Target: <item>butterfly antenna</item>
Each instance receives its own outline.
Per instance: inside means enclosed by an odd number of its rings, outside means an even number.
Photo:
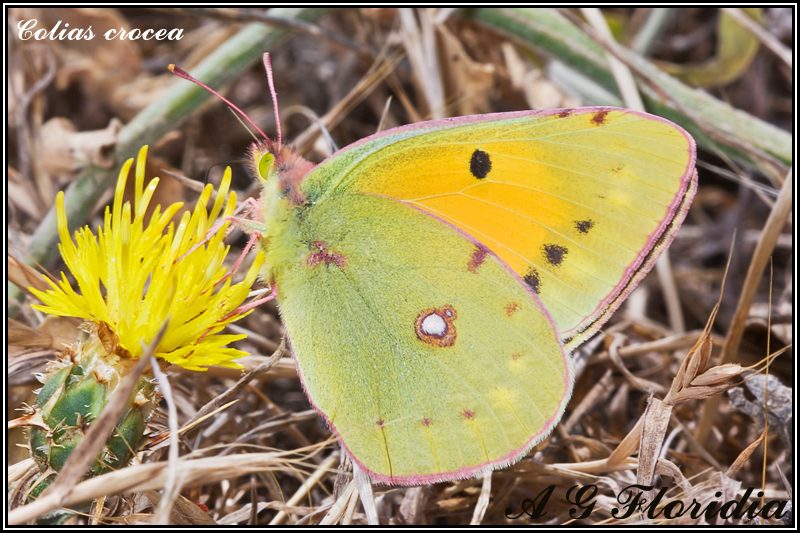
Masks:
[[[269,140],[266,134],[240,109],[216,91],[201,82],[176,65],[170,64],[167,69],[174,74],[182,78],[192,82],[208,91],[219,98],[238,113],[254,128],[266,139]],[[280,127],[278,127],[278,141],[280,145]]]
[[[262,57],[266,72],[271,96],[273,101],[277,133],[277,143],[280,147],[282,143],[281,124],[276,90],[274,85],[273,72],[269,53],[264,53]]]

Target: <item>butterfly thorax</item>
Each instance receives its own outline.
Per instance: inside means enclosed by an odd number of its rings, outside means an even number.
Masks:
[[[254,173],[262,183],[262,192],[260,200],[264,224],[260,244],[266,255],[265,266],[261,274],[265,282],[272,283],[280,270],[296,264],[307,250],[301,242],[298,218],[306,203],[306,198],[300,187],[303,180],[315,165],[304,159],[291,148],[266,140],[253,145],[251,149],[252,161]]]

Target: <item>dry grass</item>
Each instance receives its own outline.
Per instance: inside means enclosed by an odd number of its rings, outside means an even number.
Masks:
[[[560,425],[527,458],[488,477],[414,488],[374,486],[374,512],[382,524],[614,524],[619,491],[632,484],[656,485],[648,499],[665,488],[661,503],[728,501],[748,487],[764,488],[766,500],[791,498],[793,427],[791,344],[793,315],[792,182],[785,135],[773,127],[792,130],[792,85],[791,16],[780,9],[767,10],[756,38],[717,25],[717,10],[677,9],[669,10],[614,10],[604,14],[625,50],[609,50],[633,74],[650,110],[657,100],[699,138],[699,191],[670,251],[672,266],[664,284],[653,271],[599,334],[572,353],[578,370],[574,393]],[[71,214],[92,225],[109,199],[108,174],[134,152],[118,153],[132,139],[151,143],[149,171],[164,178],[153,204],[195,199],[195,189],[165,175],[164,169],[198,180],[218,180],[225,165],[234,166],[234,186],[245,194],[258,194],[241,163],[252,137],[216,99],[200,107],[182,124],[160,124],[154,117],[142,130],[131,131],[148,106],[159,106],[182,82],[165,73],[167,64],[176,63],[190,71],[242,29],[244,12],[50,9],[15,8],[11,21],[36,18],[41,29],[62,20],[74,28],[93,27],[94,41],[22,41],[10,35],[8,265],[21,305],[9,299],[8,418],[17,418],[20,406],[33,403],[34,377],[51,355],[79,334],[74,320],[45,318],[31,309],[32,297],[21,291],[39,282],[25,251],[55,274],[60,271],[45,217],[58,190],[70,183],[80,201]],[[244,360],[248,375],[216,368],[203,373],[169,371],[180,461],[169,463],[167,404],[152,417],[149,443],[132,466],[64,488],[58,501],[42,499],[26,509],[20,502],[36,468],[27,456],[21,429],[9,430],[7,474],[14,487],[9,497],[17,522],[35,518],[45,508],[94,500],[91,510],[72,519],[75,523],[142,524],[155,518],[177,524],[274,524],[367,523],[359,492],[367,489],[304,396],[290,354],[285,352],[277,309],[270,302],[238,324],[250,337],[239,346],[253,354]],[[313,162],[328,156],[328,145],[310,116],[318,116],[340,148],[384,128],[436,117],[543,107],[595,105],[605,81],[577,81],[564,65],[577,66],[568,51],[513,30],[503,11],[455,12],[349,8],[306,23],[281,23],[291,38],[271,48],[285,137]],[[236,70],[223,92],[272,136],[274,117],[261,65]],[[101,32],[126,25],[132,28],[185,28],[181,41],[104,41]],[[643,56],[698,84],[734,76],[722,84],[705,86],[713,101],[660,80]],[[593,512],[584,515],[566,500],[572,486],[596,485]],[[523,514],[523,502],[552,490],[543,516],[536,521]],[[588,43],[606,43],[575,11],[560,15],[589,33]],[[720,101],[746,114],[768,133],[754,133],[751,123],[739,127]],[[725,519],[669,519],[644,515],[638,523],[726,523]],[[604,53],[588,54],[583,74],[606,69]],[[724,294],[720,297],[726,261],[731,257]],[[233,234],[233,245],[244,245],[244,236]]]

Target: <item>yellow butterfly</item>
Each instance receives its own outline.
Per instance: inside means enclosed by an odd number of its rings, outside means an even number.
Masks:
[[[411,485],[464,478],[516,462],[553,429],[566,407],[574,380],[569,351],[599,329],[648,271],[681,225],[696,190],[695,143],[683,129],[657,116],[623,109],[597,107],[470,116],[409,125],[379,133],[341,150],[316,166],[280,143],[266,140],[252,146],[252,164],[263,186],[255,237],[266,256],[262,279],[275,287],[305,392],[356,463],[378,482]]]
[[[351,145],[315,167],[285,147],[267,141],[253,148],[253,161],[263,182],[264,233],[260,242],[267,253],[263,277],[277,287],[281,310],[308,398],[342,440],[353,459],[377,481],[394,484],[416,484],[463,478],[517,461],[549,433],[562,414],[571,393],[573,377],[568,351],[597,330],[643,277],[680,227],[696,188],[694,141],[684,130],[658,117],[621,109],[589,108],[497,114],[440,120],[393,129]]]

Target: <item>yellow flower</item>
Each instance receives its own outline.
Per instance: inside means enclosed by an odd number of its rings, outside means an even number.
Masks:
[[[263,263],[263,254],[259,253],[243,282],[232,286],[229,276],[221,283],[227,269],[222,265],[229,248],[222,243],[229,222],[224,223],[206,243],[187,253],[203,240],[215,219],[233,214],[236,204],[236,195],[232,191],[222,212],[231,181],[230,168],[226,171],[210,213],[205,210],[214,189],[210,184],[206,186],[191,215],[185,212],[177,228],[170,222],[183,203],[172,204],[162,213],[157,205],[148,223],[144,224],[145,213],[159,180],[155,178],[144,188],[146,146],[139,151],[135,174],[135,192],[134,207],[123,199],[126,181],[133,160],[128,160],[120,171],[112,210],[106,208],[103,226],[99,229],[97,238],[87,226],[75,232],[76,243],[69,236],[62,192],[56,199],[57,222],[61,243],[59,247],[62,257],[75,278],[81,294],[75,293],[62,271],[62,281],[56,283],[45,277],[53,289],[45,292],[30,289],[45,305],[32,306],[49,314],[79,317],[111,330],[115,336],[116,353],[122,357],[139,357],[167,319],[170,324],[155,356],[188,369],[202,370],[211,365],[242,368],[232,360],[248,354],[226,346],[246,335],[218,335],[226,325],[247,315],[234,312],[245,299]]]

